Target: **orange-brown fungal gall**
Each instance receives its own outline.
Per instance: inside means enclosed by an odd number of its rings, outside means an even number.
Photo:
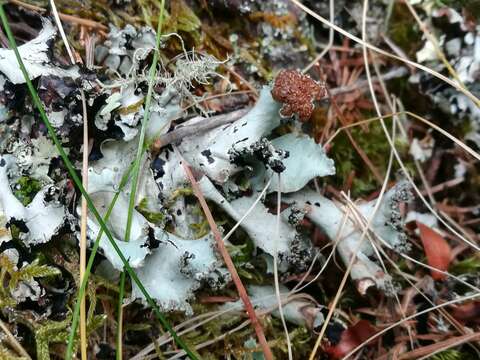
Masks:
[[[314,101],[322,99],[326,94],[325,86],[315,81],[307,75],[303,75],[299,71],[293,70],[282,70],[276,77],[273,88],[271,92],[273,99],[284,104],[279,113],[283,116],[288,117],[297,114],[300,120],[304,122],[309,120],[314,110]]]

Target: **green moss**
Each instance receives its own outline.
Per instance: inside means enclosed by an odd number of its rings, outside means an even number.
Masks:
[[[335,184],[338,189],[344,187],[346,179],[352,178],[351,190],[353,197],[358,197],[367,194],[379,188],[379,184],[370,170],[365,163],[360,157],[345,133],[343,132],[335,139],[331,150],[328,155],[334,159],[336,166],[336,174],[334,177]],[[382,175],[386,173],[388,163],[390,154],[390,146],[381,126],[379,122],[371,122],[365,130],[358,126],[351,129],[351,134],[355,141]],[[408,150],[408,145],[398,139],[396,147],[400,154],[406,154]],[[387,129],[391,129],[391,121],[386,120]],[[411,166],[407,163],[407,169]]]
[[[444,351],[443,351],[429,358],[431,360],[470,360],[477,359],[477,357],[471,354],[459,351],[460,350],[453,349],[449,349]]]
[[[450,267],[450,272],[456,275],[460,275],[470,273],[478,273],[480,270],[480,257],[478,256],[472,256],[461,261],[457,262]]]
[[[22,176],[17,182],[15,188],[14,195],[21,201],[24,206],[28,205],[33,199],[36,194],[41,188],[41,183],[37,180],[26,176]]]
[[[422,46],[422,34],[417,24],[404,4],[400,3],[395,3],[390,20],[390,25],[387,34],[393,41],[397,45],[401,47],[407,54],[410,57],[414,56],[416,51]]]
[[[148,199],[144,198],[137,207],[136,209],[150,222],[157,225],[162,223],[165,218],[164,214],[160,212],[156,212],[149,210],[149,208]]]

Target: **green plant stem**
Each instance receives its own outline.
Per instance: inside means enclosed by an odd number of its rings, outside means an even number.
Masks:
[[[34,104],[39,112],[40,116],[46,127],[50,136],[56,147],[59,154],[64,162],[73,181],[78,188],[85,199],[89,209],[97,221],[124,265],[125,269],[136,284],[153,310],[155,315],[159,321],[171,334],[177,344],[184,349],[188,356],[192,359],[198,359],[183,341],[177,334],[160,311],[157,305],[151,296],[150,296],[122,253],[102,218],[95,207],[90,197],[84,188],[80,179],[55,133],[54,129],[49,121],[44,109],[43,105],[31,81],[22,59],[19,53],[15,40],[7,19],[3,4],[0,4],[0,18],[11,47],[15,54],[17,61],[25,79],[26,83]],[[70,351],[65,358],[72,359],[73,351]]]
[[[90,256],[85,270],[84,277],[81,283],[75,304],[71,327],[68,340],[67,354],[67,359],[71,359],[68,354],[73,354],[73,347],[75,340],[76,330],[78,325],[81,301],[85,293],[88,280],[99,245],[101,238],[103,235],[103,229],[101,228],[92,247]],[[106,223],[109,219],[118,198],[125,185],[126,185],[130,177],[133,167],[132,163],[123,176],[120,183],[118,191],[115,194],[104,217],[103,221]]]
[[[130,238],[134,210],[140,170],[140,166],[143,158],[145,138],[146,130],[150,114],[150,108],[157,69],[159,55],[160,41],[162,28],[165,0],[162,0],[161,3],[156,36],[156,45],[154,51],[152,63],[149,70],[149,78],[148,89],[145,102],[145,108],[140,133],[136,156],[133,167],[133,171],[126,225],[124,240],[128,242]],[[117,336],[116,359],[122,360],[122,342],[123,304],[125,289],[126,276],[124,270],[121,275],[118,305]]]

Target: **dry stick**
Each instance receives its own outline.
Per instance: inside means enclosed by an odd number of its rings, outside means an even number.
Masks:
[[[279,284],[278,267],[278,243],[280,236],[280,227],[281,205],[281,196],[282,192],[281,185],[281,175],[282,174],[278,173],[277,203],[276,226],[275,236],[274,243],[273,266],[274,279],[275,291],[277,302],[279,309],[279,313],[282,324],[285,334],[287,343],[288,357],[289,360],[293,360],[292,347],[287,325],[285,319],[280,292]]]
[[[237,110],[226,114],[223,114],[206,118],[193,125],[179,126],[174,130],[161,136],[156,140],[154,142],[151,147],[151,151],[154,152],[158,151],[164,146],[177,143],[184,138],[190,136],[210,130],[219,126],[231,123],[241,118],[249,112],[250,108]]]
[[[95,21],[76,17],[71,15],[58,12],[59,18],[67,22],[74,23],[80,25],[84,25],[85,27],[98,29],[101,30],[108,31],[108,27],[102,24]],[[11,3],[29,10],[35,11],[43,13],[47,12],[46,9],[17,0],[9,0],[9,3]]]
[[[204,119],[192,125],[178,126],[176,129],[161,136],[152,144],[151,148],[152,152],[157,152],[164,146],[177,143],[183,139],[183,138],[205,132],[214,128],[234,122],[247,114],[250,108],[243,108],[229,113],[217,115]],[[334,88],[330,90],[331,95],[339,95],[363,88],[368,86],[368,80],[361,80],[352,85]],[[402,77],[408,74],[406,67],[399,67],[388,72],[383,76],[384,80],[389,80],[395,78]],[[374,81],[379,80],[375,77],[373,77]]]
[[[182,157],[182,166],[192,186],[193,191],[199,202],[206,217],[215,239],[218,250],[222,256],[227,267],[231,275],[240,297],[244,305],[255,331],[263,351],[264,355],[267,360],[273,360],[273,355],[267,341],[261,325],[256,315],[255,311],[244,286],[237,272],[234,264],[226,248],[221,235],[204,197],[190,168]]]
[[[13,347],[18,354],[25,358],[29,360],[31,360],[31,357],[18,341],[1,319],[0,320],[0,330],[2,330],[11,346]]]
[[[411,352],[400,355],[399,360],[416,360],[414,359],[422,360],[431,359],[436,353],[442,352],[448,349],[462,344],[468,342],[476,341],[480,340],[480,331],[475,333],[459,336],[452,338],[427,346],[421,348]],[[418,357],[424,355],[420,358]]]

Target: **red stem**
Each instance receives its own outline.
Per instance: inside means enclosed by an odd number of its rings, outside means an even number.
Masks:
[[[224,244],[222,236],[219,231],[211,212],[194,176],[188,164],[187,164],[183,158],[181,162],[185,172],[190,181],[195,195],[198,199],[208,222],[215,239],[218,251],[220,252],[228,269],[249,317],[263,351],[266,360],[273,360],[273,355],[267,341],[262,327],[258,319],[255,311],[245,288],[238,274],[234,264]]]

